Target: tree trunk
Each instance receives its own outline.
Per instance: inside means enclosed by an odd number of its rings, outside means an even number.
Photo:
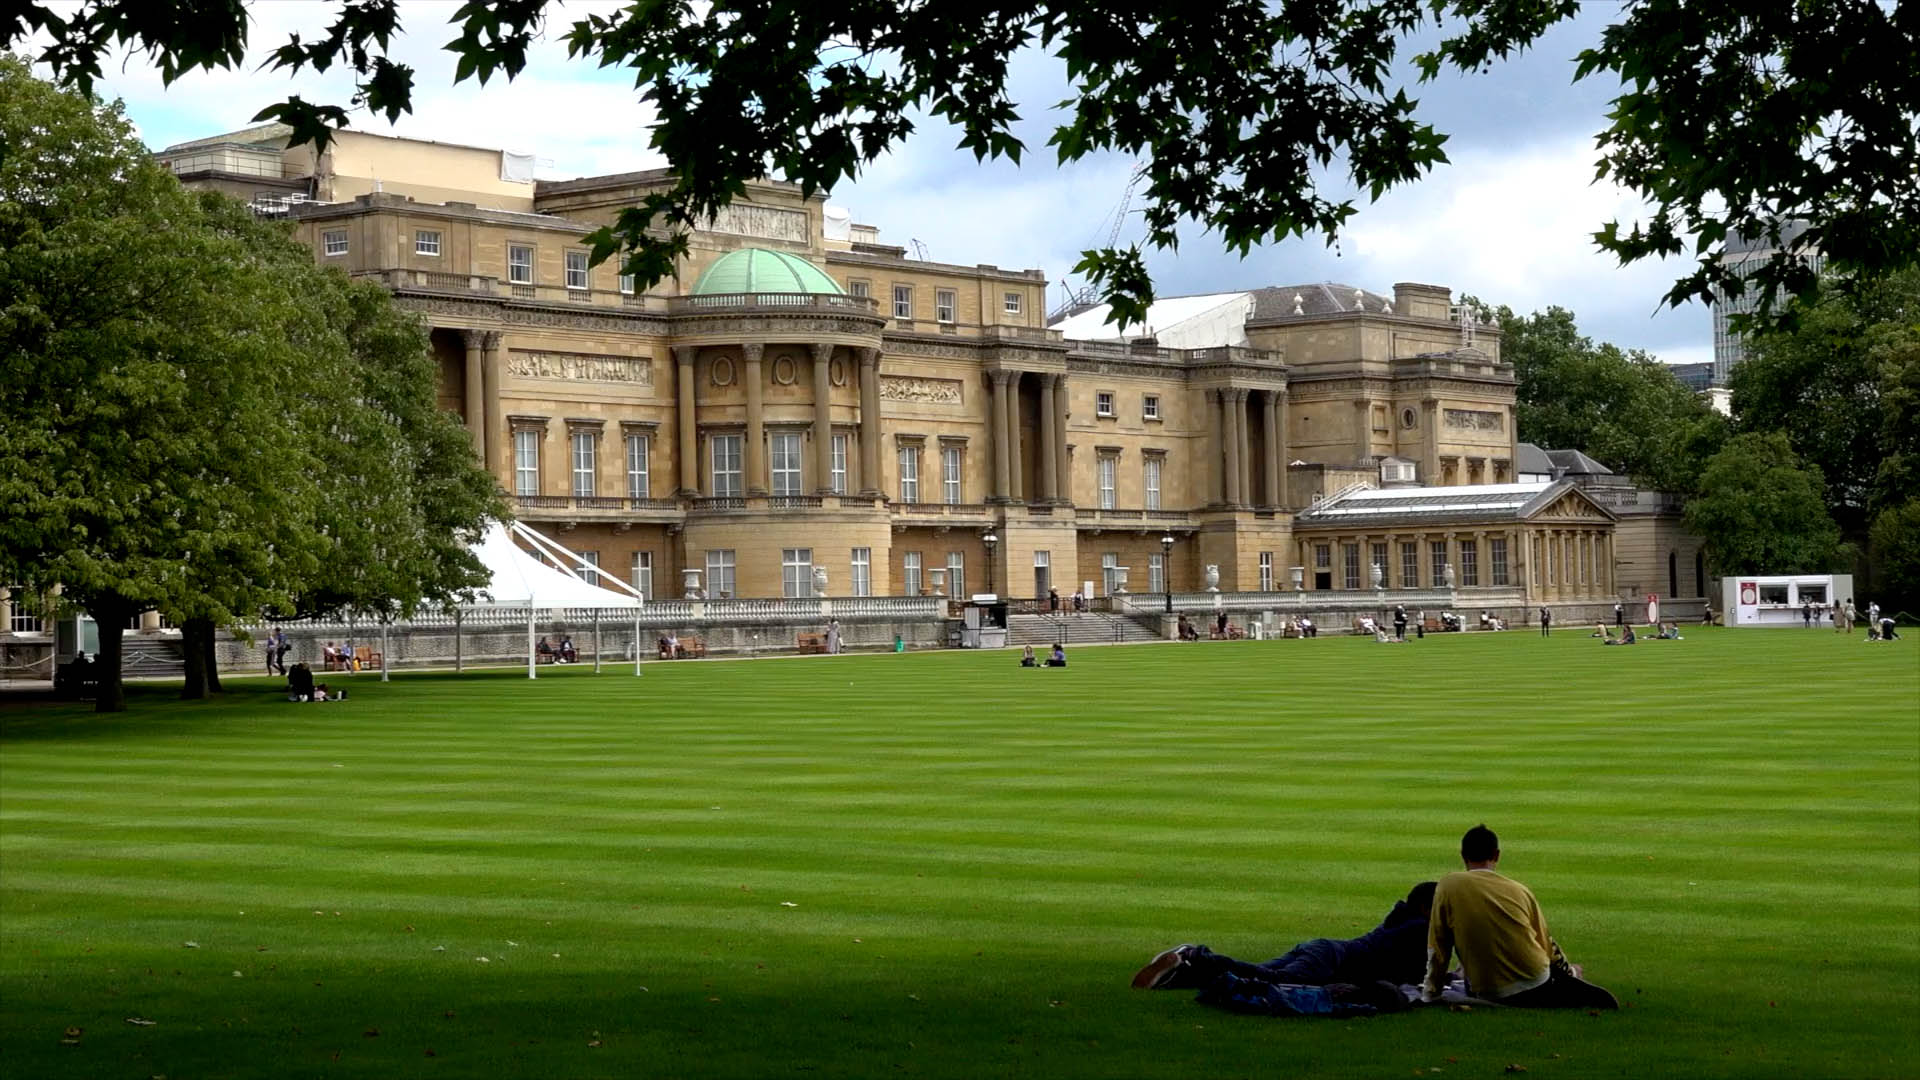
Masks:
[[[200,642],[200,638],[204,631],[208,621],[199,619],[187,619],[181,624],[185,679],[181,695],[184,700],[202,700],[208,698],[207,655]]]
[[[204,630],[200,638],[204,651],[204,667],[207,686],[210,693],[216,694],[224,692],[217,666],[216,648],[218,627],[210,620],[205,620]]]
[[[131,614],[131,606],[115,597],[90,604],[87,609],[98,627],[99,651],[95,659],[95,669],[98,681],[96,693],[96,713],[113,713],[127,710],[122,679],[123,657],[123,637],[127,621]]]

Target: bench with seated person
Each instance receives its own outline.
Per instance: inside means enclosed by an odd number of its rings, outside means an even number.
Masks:
[[[802,654],[824,654],[828,651],[826,634],[817,633],[804,633],[797,635],[796,644],[797,651]]]

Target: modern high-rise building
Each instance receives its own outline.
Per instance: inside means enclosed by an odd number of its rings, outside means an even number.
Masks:
[[[1711,385],[1725,387],[1733,367],[1746,355],[1741,336],[1730,329],[1730,320],[1734,315],[1748,314],[1755,310],[1760,293],[1758,286],[1749,284],[1738,296],[1719,296],[1712,305],[1714,355]],[[1736,233],[1728,237],[1721,260],[1737,271],[1770,259],[1784,249],[1769,237],[1746,237]],[[1778,244],[1788,245],[1807,230],[1805,222],[1789,222],[1783,226]],[[1810,268],[1818,274],[1825,261],[1816,250],[1809,255]]]

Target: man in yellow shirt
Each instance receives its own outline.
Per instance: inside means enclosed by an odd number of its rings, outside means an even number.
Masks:
[[[1429,924],[1428,963],[1421,999],[1439,1001],[1453,954],[1457,952],[1472,995],[1509,1006],[1545,1008],[1574,1007],[1613,1009],[1619,1006],[1612,993],[1578,978],[1548,933],[1538,902],[1527,887],[1496,872],[1500,854],[1497,835],[1482,823],[1465,833],[1460,850],[1466,869],[1442,877],[1436,889]]]

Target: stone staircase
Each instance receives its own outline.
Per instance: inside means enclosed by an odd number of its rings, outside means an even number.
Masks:
[[[184,650],[180,639],[128,635],[123,638],[122,672],[125,677],[177,677],[185,674]]]
[[[1009,615],[1008,642],[1013,648],[1032,644],[1037,650],[1057,642],[1068,645],[1101,644],[1121,642],[1148,642],[1160,640],[1158,633],[1130,617],[1102,612],[1088,612],[1077,615],[1069,613],[1058,615]]]

